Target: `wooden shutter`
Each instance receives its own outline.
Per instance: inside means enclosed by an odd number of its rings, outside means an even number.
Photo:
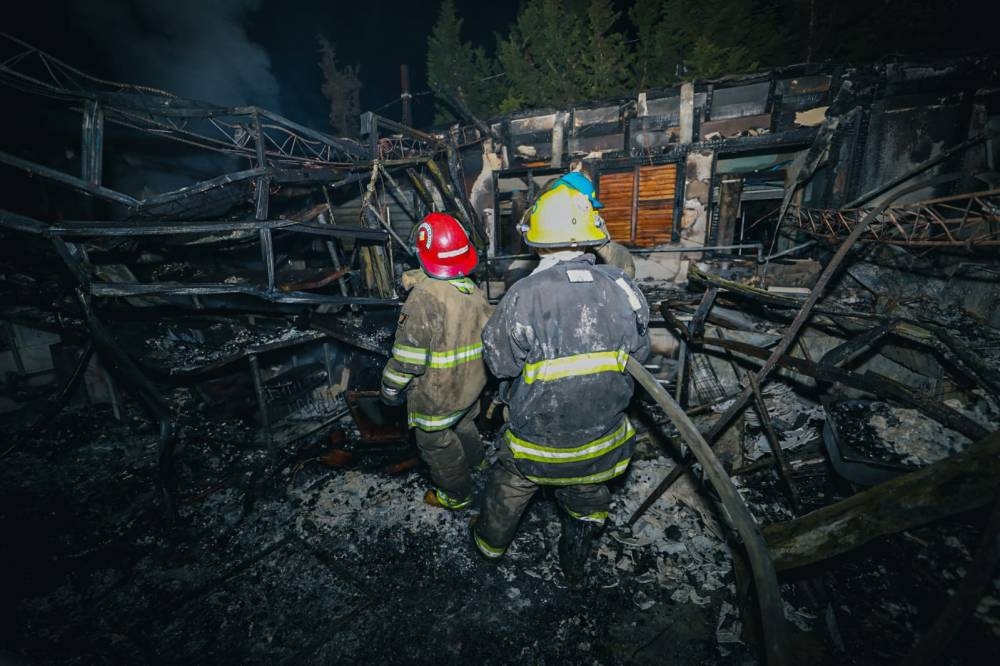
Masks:
[[[638,247],[648,247],[668,243],[671,238],[676,192],[677,168],[675,164],[651,166],[637,166],[626,171],[600,172],[598,196],[604,207],[601,212],[613,240],[623,244]]]

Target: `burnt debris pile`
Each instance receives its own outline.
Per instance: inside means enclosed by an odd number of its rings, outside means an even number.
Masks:
[[[90,77],[12,37],[0,36],[0,81],[11,94],[15,130],[0,148],[0,166],[11,183],[0,201],[0,352],[4,370],[0,393],[0,533],[4,534],[0,658],[38,663],[285,663],[424,662],[662,664],[973,664],[1000,646],[1000,259],[1000,180],[995,171],[1000,103],[995,69],[980,60],[931,66],[805,67],[644,92],[635,100],[537,112],[423,132],[368,112],[359,139],[331,137],[258,107],[220,107]],[[420,502],[427,485],[402,408],[383,405],[377,390],[415,262],[409,234],[427,212],[447,210],[465,227],[483,259],[477,276],[492,300],[533,267],[515,227],[547,180],[567,170],[562,160],[593,175],[611,234],[632,250],[631,266],[652,310],[652,356],[644,367],[628,362],[638,386],[630,411],[640,439],[628,473],[612,483],[614,505],[581,589],[568,585],[558,566],[559,517],[545,493],[529,507],[518,536],[499,565],[483,565],[469,546],[469,512],[447,512]],[[477,422],[492,463],[504,414],[489,383]]]

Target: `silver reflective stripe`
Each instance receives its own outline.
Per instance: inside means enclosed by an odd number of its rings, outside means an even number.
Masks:
[[[465,412],[464,410],[448,415],[428,415],[412,412],[408,414],[409,426],[414,427],[415,426],[428,431],[441,430],[450,426],[456,423],[461,419]]]
[[[407,385],[412,380],[413,376],[408,374],[397,373],[387,366],[384,368],[383,375],[383,380],[395,386],[402,387]]]
[[[428,357],[428,349],[413,347],[397,343],[392,347],[392,356],[401,362],[417,365],[425,365]]]
[[[440,352],[431,352],[430,357],[430,367],[435,368],[442,368],[453,367],[482,357],[483,353],[483,346],[481,342],[475,344]]]
[[[641,310],[642,305],[639,298],[629,284],[625,280],[624,278],[618,278],[615,282],[626,294],[632,309],[637,312]]]

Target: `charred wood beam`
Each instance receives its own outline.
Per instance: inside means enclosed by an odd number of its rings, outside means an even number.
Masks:
[[[797,491],[791,476],[791,472],[772,423],[758,383],[752,373],[748,373],[747,379],[753,393],[755,405],[759,415],[764,432],[771,450],[776,470],[786,489],[787,495],[795,515],[801,514],[801,505]]]
[[[692,263],[688,272],[689,281],[699,284],[713,285],[722,289],[725,294],[751,299],[770,306],[792,309],[801,309],[806,300],[773,293],[713,275],[705,272]],[[832,316],[849,317],[863,319],[885,319],[883,315],[866,313],[830,305],[814,306],[812,312]]]
[[[945,328],[926,322],[919,323],[902,320],[896,320],[871,329],[831,350],[821,359],[820,364],[838,366],[862,353],[886,337],[892,335],[934,350],[950,361],[968,378],[990,392],[996,397],[1000,398],[1000,373],[982,361],[979,356],[971,352],[954,336]]]
[[[923,395],[898,382],[870,371],[859,374],[828,365],[823,365],[786,355],[777,358],[776,365],[821,381],[834,382],[881,397],[888,398],[915,408],[942,424],[974,440],[984,438],[989,433],[983,426],[939,401]],[[765,360],[772,357],[772,352],[739,341],[705,338],[692,341],[696,345],[726,349],[757,360]]]
[[[718,287],[711,285],[706,289],[700,302],[688,326],[690,337],[701,338],[704,334],[706,320],[718,294]]]
[[[889,322],[880,326],[872,328],[828,351],[820,360],[820,364],[826,366],[839,366],[854,359],[889,334],[896,322]]]
[[[159,444],[159,465],[158,486],[169,519],[174,520],[178,517],[175,479],[173,472],[174,449],[176,444],[175,429],[170,410],[166,402],[155,387],[115,340],[96,316],[88,298],[79,287],[76,291],[76,299],[80,305],[94,342],[101,354],[108,362],[108,369],[114,372],[129,386],[158,422],[160,427]]]
[[[384,117],[372,114],[379,128],[385,128],[411,138],[444,148],[445,143],[442,139],[427,133],[421,131]]]
[[[855,208],[898,186],[958,153],[962,152],[971,147],[986,141],[992,137],[988,133],[973,138],[959,144],[924,162],[896,178],[865,193],[843,206],[843,209]],[[929,185],[924,185],[907,191],[913,191]],[[899,192],[892,199],[898,198]]]
[[[963,368],[967,375],[988,390],[1000,400],[1000,372],[982,360],[981,356],[972,352],[946,328],[926,322],[921,322],[920,326],[934,334],[941,344],[935,346]]]
[[[942,182],[952,177],[947,176],[936,178],[896,192],[894,197],[889,197],[860,221],[841,245],[823,270],[801,308],[764,364],[758,371],[756,378],[759,383],[763,382],[792,345],[801,329],[812,315],[812,309],[860,236],[874,219],[899,196]],[[752,394],[751,388],[747,387],[728,409],[722,414],[709,431],[706,438],[713,443],[728,426],[731,420],[744,409]]]
[[[419,218],[416,211],[412,207],[399,184],[392,176],[387,169],[380,167],[380,170],[385,180],[389,185],[389,191],[392,196],[400,207],[413,222],[415,224],[419,224],[421,220]]]
[[[273,243],[271,229],[267,228],[262,228],[259,232],[260,236],[262,260],[265,268],[267,291],[270,293],[274,292],[275,286],[275,263]]]
[[[482,248],[488,244],[488,235],[476,211],[469,201],[464,180],[460,154],[452,141],[448,143],[447,162],[452,185],[456,194],[459,203],[464,213],[473,234],[473,242],[477,247]]]
[[[466,228],[471,232],[471,221],[467,218],[465,209],[461,204],[451,186],[447,181],[436,161],[430,160],[427,164],[428,169],[439,190]]]
[[[995,493],[994,505],[982,535],[979,546],[968,568],[968,572],[946,607],[937,618],[929,631],[912,649],[906,659],[902,662],[902,666],[927,666],[938,663],[944,649],[974,612],[981,598],[988,588],[993,578],[993,574],[1000,562],[1000,488]]]
[[[501,138],[484,122],[473,113],[465,102],[461,89],[454,94],[444,86],[436,82],[433,86],[435,94],[447,104],[455,114],[456,117],[475,126],[483,136],[493,139],[497,144],[501,143]]]
[[[733,330],[746,331],[753,331],[753,327],[726,314],[718,312],[716,308],[707,315],[706,321],[715,325]],[[679,301],[664,301],[668,308],[675,310],[693,311],[693,308],[689,304]],[[661,306],[661,315],[662,313],[662,304]]]
[[[432,196],[417,172],[411,168],[407,168],[406,173],[410,181],[421,200],[429,211],[437,211],[437,205]]]
[[[323,331],[312,330],[291,338],[276,341],[268,343],[248,346],[236,352],[195,368],[184,368],[170,367],[165,370],[148,366],[144,366],[148,370],[176,380],[183,380],[188,381],[217,375],[219,371],[252,355],[258,355],[322,340],[332,336]]]
[[[413,257],[417,256],[414,251],[395,231],[376,209],[369,203],[363,207],[363,214],[369,219],[369,223],[373,226],[381,226],[405,253]]]
[[[251,296],[275,303],[310,305],[316,304],[374,306],[396,305],[397,300],[362,297],[346,297],[338,295],[314,294],[306,292],[270,292],[260,288],[242,285],[219,283],[188,284],[184,285],[165,284],[111,283],[94,282],[89,285],[90,293],[95,296],[106,297],[121,297],[151,295],[176,295],[185,296],[208,295],[242,295]]]
[[[788,663],[790,658],[788,650],[783,604],[778,587],[776,574],[767,545],[754,519],[717,458],[695,425],[679,406],[640,363],[630,356],[627,362],[626,369],[657,403],[671,420],[699,463],[721,499],[731,522],[743,541],[752,569],[764,634],[764,644],[768,665],[773,666]]]
[[[1000,433],[993,433],[954,456],[886,482],[834,504],[819,509],[794,520],[767,526],[763,531],[777,570],[787,570],[819,562],[858,547],[878,537],[926,524],[985,505],[994,497],[1000,472]]]
[[[270,455],[273,459],[275,455],[275,449],[266,395],[260,370],[258,357],[256,353],[251,353],[248,355],[249,365],[257,399],[261,425],[265,440]]]
[[[66,221],[58,225],[49,226],[39,222],[40,227],[25,223],[29,218],[10,214],[12,228],[40,233],[49,237],[107,237],[124,236],[128,237],[189,234],[215,234],[238,231],[257,231],[265,229],[279,229],[293,232],[385,243],[389,235],[383,230],[306,223],[295,220],[271,220],[232,222],[181,222],[164,224],[70,221]],[[5,211],[0,211],[0,226],[9,226],[4,222],[9,218]]]
[[[26,431],[26,435],[33,436],[44,430],[60,412],[76,391],[90,361],[93,356],[94,348],[93,340],[89,339],[83,349],[74,369],[70,376],[59,393],[46,404],[41,413],[35,421]]]
[[[3,228],[21,232],[39,235],[44,235],[50,227],[49,225],[29,217],[20,215],[0,208],[0,228]]]
[[[93,185],[100,186],[102,179],[104,128],[104,117],[102,108],[98,102],[89,100],[85,103],[82,122],[81,157],[81,172],[82,178]]]
[[[141,207],[141,202],[127,195],[102,186],[93,184],[86,180],[72,176],[30,161],[19,158],[4,152],[0,152],[0,162],[23,170],[32,175],[38,175],[57,183],[70,187],[85,194],[135,209]]]
[[[283,284],[278,287],[281,292],[290,292],[322,288],[334,282],[339,280],[351,272],[349,268],[341,268],[318,279],[310,281]]]

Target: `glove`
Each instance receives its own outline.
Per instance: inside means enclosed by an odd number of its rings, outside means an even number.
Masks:
[[[397,406],[405,404],[406,400],[405,391],[401,391],[394,387],[389,386],[383,383],[381,386],[380,396],[383,403],[390,406]]]

